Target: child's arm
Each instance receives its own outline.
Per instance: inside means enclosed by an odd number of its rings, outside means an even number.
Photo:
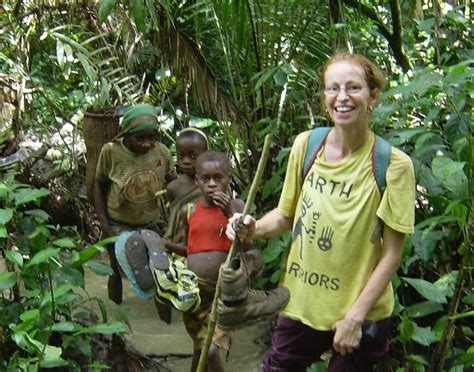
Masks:
[[[177,180],[173,180],[167,184],[166,191],[166,196],[168,201],[171,202],[175,200],[176,196],[175,197],[176,193]]]
[[[98,218],[103,234],[103,239],[115,235],[115,234],[110,226],[108,221],[107,204],[107,193],[110,183],[110,179],[102,175],[97,175],[94,181],[94,202]]]
[[[181,210],[181,220],[185,229],[185,240],[183,244],[179,243],[175,243],[171,241],[167,240],[165,240],[165,246],[167,250],[175,253],[182,256],[187,256],[187,236],[188,232],[187,213],[187,205],[184,205]]]

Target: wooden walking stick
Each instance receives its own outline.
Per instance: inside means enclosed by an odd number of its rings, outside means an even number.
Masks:
[[[197,369],[197,372],[205,372],[208,356],[210,346],[214,332],[217,320],[217,301],[221,293],[221,278],[222,266],[226,266],[230,263],[230,259],[235,255],[235,251],[240,248],[240,240],[237,235],[235,239],[232,243],[230,250],[225,263],[221,266],[216,286],[216,289],[213,301],[205,340],[201,352]],[[266,135],[262,152],[258,165],[256,173],[251,185],[249,192],[242,214],[242,218],[249,213],[256,196],[257,190],[260,184],[264,169],[267,161],[272,140],[270,135]]]

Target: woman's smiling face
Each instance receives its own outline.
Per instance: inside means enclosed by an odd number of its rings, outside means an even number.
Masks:
[[[329,115],[336,125],[345,126],[368,126],[369,118],[371,109],[377,98],[375,94],[371,94],[364,69],[358,64],[347,60],[343,60],[329,65],[324,74],[325,102]]]

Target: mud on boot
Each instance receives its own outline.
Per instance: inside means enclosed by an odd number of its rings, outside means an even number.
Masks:
[[[288,303],[290,296],[289,290],[286,287],[280,286],[272,290],[267,291],[263,290],[249,290],[247,298],[235,306],[228,306],[220,299],[218,299],[217,311],[218,317],[218,325],[224,330],[236,329],[253,324],[274,316],[282,310]]]
[[[227,267],[224,263],[221,276],[221,300],[225,303],[229,303],[243,300],[247,297],[251,281],[262,273],[264,264],[262,252],[256,248],[242,254],[240,253],[231,259]]]

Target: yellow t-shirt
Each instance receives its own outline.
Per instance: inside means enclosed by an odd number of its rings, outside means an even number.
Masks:
[[[366,141],[356,152],[336,163],[325,163],[324,146],[301,185],[302,170],[309,131],[297,135],[291,151],[284,185],[278,208],[279,212],[286,217],[294,217],[292,242],[281,283],[289,289],[291,294],[290,302],[281,314],[287,317],[298,320],[318,330],[330,330],[332,325],[343,317],[356,300],[380,259],[381,243],[377,215],[387,225],[400,232],[412,233],[414,229],[414,209],[415,183],[411,159],[401,151],[393,147],[389,167],[386,174],[387,186],[381,199],[372,170],[371,151],[375,136],[371,132]],[[390,284],[368,314],[367,319],[378,320],[391,316],[394,301],[392,288]]]
[[[158,198],[154,195],[158,191],[164,189],[166,184],[165,178],[176,174],[175,167],[170,153],[167,147],[160,143],[156,143],[155,147],[146,154],[137,154],[127,149],[123,144],[122,138],[118,141],[107,143],[102,148],[97,164],[96,175],[102,175],[110,179],[110,186],[107,196],[107,210],[109,217],[119,222],[130,225],[144,225],[158,219],[161,211],[161,207]]]

